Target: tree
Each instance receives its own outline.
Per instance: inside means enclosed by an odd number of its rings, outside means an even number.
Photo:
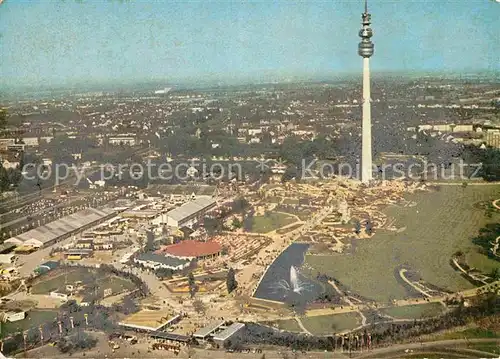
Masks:
[[[247,208],[248,208],[250,204],[244,197],[240,197],[240,198],[235,199],[232,204],[232,211],[235,213],[244,213]]]
[[[206,311],[206,307],[204,303],[199,299],[197,299],[193,301],[193,307],[197,313],[204,314]]]
[[[241,228],[243,224],[238,218],[234,218],[232,221],[232,227],[236,229],[237,229]]]
[[[496,280],[500,280],[500,268],[497,268],[493,269],[490,275],[492,279],[496,281]]]
[[[356,234],[360,234],[361,230],[361,223],[358,221],[356,221],[355,224],[355,232]]]
[[[235,272],[233,268],[230,268],[227,274],[226,283],[228,292],[230,293],[237,288],[238,284],[235,277]]]
[[[5,127],[7,123],[7,111],[5,109],[1,108],[0,109],[0,129],[6,128]]]
[[[88,349],[92,348],[96,346],[98,340],[96,338],[85,332],[79,332],[67,337],[64,337],[59,341],[57,346],[61,353],[69,353],[81,349]]]
[[[145,250],[146,252],[150,252],[154,251],[154,236],[153,232],[149,230],[146,235],[146,241]]]
[[[173,274],[173,270],[168,268],[161,268],[161,267],[155,270],[155,274],[157,277],[162,279],[167,278],[172,278]]]
[[[196,293],[197,289],[198,289],[196,283],[194,276],[192,272],[190,272],[188,276],[188,280],[189,292],[192,299]]]

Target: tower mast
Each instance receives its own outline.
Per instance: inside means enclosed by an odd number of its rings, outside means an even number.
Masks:
[[[361,41],[358,46],[358,53],[363,59],[363,91],[362,114],[362,147],[361,170],[361,181],[364,183],[369,183],[372,178],[372,154],[371,131],[371,104],[370,81],[370,58],[374,52],[374,45],[371,40],[373,33],[370,27],[371,20],[371,16],[368,12],[367,0],[365,0],[365,11],[362,15],[362,28],[359,32],[359,36],[361,37]]]

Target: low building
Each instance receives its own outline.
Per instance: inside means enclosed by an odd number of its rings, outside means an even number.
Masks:
[[[83,248],[85,249],[71,249],[67,250],[64,254],[65,254],[66,259],[71,260],[80,260],[80,259],[92,256],[93,252],[93,250],[91,249],[87,249]]]
[[[225,325],[225,321],[219,320],[221,321],[214,321],[210,323],[206,326],[200,329],[193,334],[193,337],[197,339],[205,341],[210,338],[211,338],[214,333],[221,327]]]
[[[164,256],[152,253],[143,253],[132,259],[135,263],[143,265],[143,266],[154,270],[161,268],[170,269],[174,271],[181,270],[189,266],[191,260],[177,258],[173,257]]]
[[[486,145],[495,148],[500,148],[500,131],[496,130],[488,130],[485,135]]]
[[[12,252],[16,247],[16,245],[11,243],[5,243],[0,245],[0,254],[6,254]]]
[[[16,258],[17,257],[13,254],[0,254],[0,264],[9,264],[7,265],[13,264]]]
[[[77,241],[74,247],[77,249],[92,249],[94,244],[93,243],[93,239],[81,239]]]
[[[18,321],[23,320],[26,318],[26,312],[20,309],[18,310],[4,312],[0,314],[0,321],[5,322],[14,322]]]
[[[112,250],[114,246],[114,244],[110,242],[94,242],[93,247],[94,251],[105,250]]]
[[[141,310],[125,318],[120,322],[118,324],[120,327],[141,332],[151,332],[160,331],[165,329],[177,323],[182,319],[181,315],[174,315],[160,311],[154,310]]]
[[[216,344],[223,346],[227,343],[234,340],[238,339],[242,336],[244,331],[245,325],[244,323],[235,322],[227,327],[223,330],[213,335],[213,339]]]
[[[49,261],[39,265],[35,270],[35,273],[42,274],[50,271],[59,267],[59,265],[60,265],[58,261]]]
[[[171,257],[191,260],[196,259],[201,259],[212,258],[220,255],[222,250],[222,246],[216,241],[211,241],[205,242],[193,240],[184,240],[176,244],[165,246],[156,252],[158,254],[162,254],[166,256]]]
[[[50,292],[50,297],[63,300],[64,301],[68,301],[70,296],[71,296],[71,293],[65,290],[60,290],[58,291],[54,291]]]
[[[134,146],[137,144],[137,140],[135,136],[134,135],[124,134],[125,135],[120,135],[109,137],[108,140],[109,144],[114,145],[119,145]]]

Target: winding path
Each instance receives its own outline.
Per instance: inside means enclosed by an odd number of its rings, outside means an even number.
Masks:
[[[328,281],[328,282],[337,292],[348,305],[357,309],[353,310],[358,313],[360,316],[362,320],[361,327],[362,327],[366,326],[367,320],[367,319],[360,309],[359,305],[355,305],[347,296],[345,296],[337,286],[334,281]]]
[[[309,335],[313,336],[313,334],[309,331],[308,330],[303,324],[300,318],[299,317],[295,317],[295,319],[298,324],[304,333],[308,334]]]
[[[399,274],[402,280],[404,281],[414,289],[423,295],[428,298],[429,298],[433,297],[428,293],[417,286],[411,281],[410,280],[406,278],[405,273],[408,271],[405,269],[401,269],[399,272]]]

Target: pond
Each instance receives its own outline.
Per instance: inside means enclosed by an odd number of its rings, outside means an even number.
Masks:
[[[293,243],[279,255],[270,266],[258,287],[254,295],[257,298],[276,301],[285,302],[300,300],[302,302],[311,302],[317,299],[323,292],[323,286],[319,283],[308,278],[302,274],[300,269],[309,246],[308,244],[300,243]]]

